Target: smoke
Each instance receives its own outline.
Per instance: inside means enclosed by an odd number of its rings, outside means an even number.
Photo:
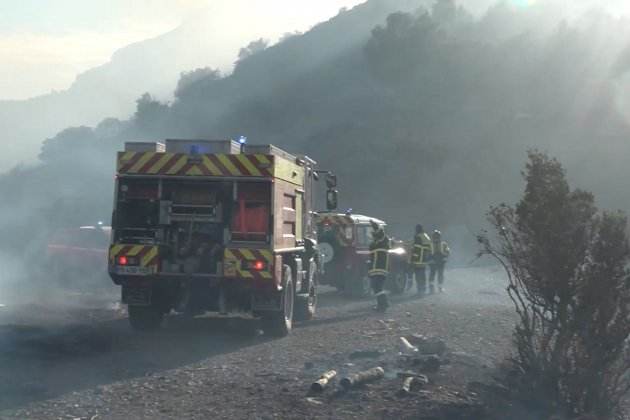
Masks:
[[[180,73],[206,66],[219,69],[225,73],[231,72],[240,48],[253,39],[264,38],[274,41],[289,32],[308,30],[312,25],[335,14],[340,7],[356,5],[360,0],[337,0],[324,2],[282,1],[255,3],[245,1],[231,2],[198,1],[174,2],[134,2],[116,1],[107,3],[107,7],[70,0],[54,6],[41,5],[35,14],[19,4],[12,5],[0,19],[4,24],[0,33],[0,57],[3,64],[0,72],[0,93],[0,125],[3,129],[3,152],[0,158],[0,171],[5,171],[22,162],[29,164],[37,162],[37,152],[42,141],[69,126],[95,125],[105,118],[128,118],[133,114],[135,100],[146,91],[165,101],[171,100]],[[9,98],[25,98],[21,100],[6,100]]]
[[[28,281],[28,277],[24,271],[25,266],[23,262],[3,252],[0,255],[0,264],[2,264],[3,269],[0,275],[0,304],[6,305],[8,301],[15,299],[16,290],[22,282]]]
[[[630,207],[630,195],[623,180],[629,175],[624,157],[628,154],[630,98],[627,94],[630,28],[626,19],[591,9],[593,2],[566,3],[537,1],[526,7],[513,3],[491,4],[483,1],[462,3],[452,11],[435,12],[431,2],[406,0],[372,1],[347,11],[301,35],[290,36],[277,43],[264,44],[238,62],[233,73],[219,72],[212,68],[190,69],[180,80],[174,101],[165,103],[148,94],[139,98],[133,117],[126,120],[106,119],[95,127],[72,127],[45,141],[38,165],[18,167],[0,178],[0,195],[11,198],[0,209],[0,248],[16,271],[9,277],[37,277],[19,268],[36,266],[53,231],[110,220],[115,156],[124,141],[172,138],[235,138],[245,134],[253,143],[273,143],[295,153],[305,153],[339,175],[342,207],[386,220],[395,237],[409,238],[416,223],[442,230],[454,249],[454,262],[465,266],[475,254],[474,234],[484,226],[484,214],[490,204],[515,201],[522,191],[520,172],[527,148],[542,148],[559,157],[566,165],[571,182],[596,193],[606,208]],[[127,62],[143,61],[142,45],[125,52]]]
[[[617,60],[611,70],[611,75],[615,92],[615,103],[619,111],[624,117],[626,121],[630,122],[630,40],[628,40],[625,49],[620,54]]]
[[[630,12],[630,8],[625,0],[608,0],[604,2],[597,0],[466,0],[458,3],[462,6],[479,16],[483,15],[489,9],[498,5],[504,5],[520,11],[540,11],[544,14],[553,16],[556,20],[563,19],[579,19],[589,12],[594,11],[603,11],[613,16],[618,17],[626,15]]]
[[[19,166],[0,178],[0,189],[5,197],[12,197],[0,209],[0,263],[3,268],[0,278],[0,303],[11,302],[3,311],[5,315],[20,305],[36,303],[42,306],[57,307],[77,305],[77,300],[85,299],[95,295],[100,295],[112,301],[116,299],[116,291],[106,273],[106,252],[109,241],[105,238],[97,242],[86,242],[78,232],[80,226],[95,225],[100,221],[110,222],[113,191],[114,154],[117,147],[106,140],[106,136],[116,134],[116,122],[106,121],[94,130],[85,127],[66,130],[44,144],[41,154],[44,163],[39,165]],[[81,267],[81,253],[73,251],[71,247],[84,248],[101,248],[103,255],[101,264],[85,265],[86,270],[75,270],[76,266]],[[52,244],[62,246],[57,256],[50,254]]]
[[[285,29],[275,26],[273,36],[251,32],[237,43],[229,32],[246,30],[253,21],[223,18],[220,25],[203,28],[203,21],[189,21],[178,37],[166,36],[128,49],[114,57],[125,64],[103,74],[100,69],[76,81],[90,95],[59,94],[39,101],[37,107],[19,105],[19,113],[0,111],[0,121],[10,148],[4,158],[7,165],[25,150],[40,157],[37,164],[16,166],[0,178],[0,323],[71,324],[98,307],[112,315],[118,294],[103,266],[95,266],[90,274],[63,271],[61,276],[53,275],[46,250],[57,232],[111,219],[116,152],[128,141],[152,141],[168,138],[237,138],[244,134],[252,143],[273,143],[295,154],[306,154],[339,177],[340,208],[386,220],[390,235],[410,240],[415,224],[422,223],[427,231],[440,229],[453,250],[450,266],[469,266],[477,250],[475,234],[484,228],[484,214],[490,205],[517,201],[524,184],[520,174],[528,148],[541,148],[561,158],[573,186],[592,190],[605,208],[630,208],[628,157],[630,153],[630,32],[624,2],[568,1],[460,1],[457,11],[436,16],[429,0],[372,0],[311,29],[275,42]],[[202,37],[220,41],[229,37],[233,52],[216,61],[222,50],[213,55],[197,44]],[[271,41],[240,60],[231,72],[238,50],[261,36]],[[190,54],[184,68],[165,67],[181,48]],[[151,86],[163,86],[158,94],[141,96],[147,85],[136,82],[151,78]],[[98,101],[107,102],[106,111],[88,115]],[[133,83],[144,90],[128,92]],[[117,118],[100,119],[116,113]]]

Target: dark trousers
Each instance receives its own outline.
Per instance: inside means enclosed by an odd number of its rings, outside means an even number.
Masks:
[[[370,277],[371,285],[373,292],[376,297],[377,301],[377,308],[380,310],[385,310],[389,305],[387,295],[384,290],[385,280],[386,282],[386,276],[382,275],[374,275]]]
[[[436,263],[438,264],[433,264],[431,265],[430,276],[430,282],[433,286],[435,279],[437,273],[437,280],[440,287],[443,285],[444,281],[444,273],[445,263]]]
[[[418,293],[423,293],[425,292],[427,280],[426,275],[426,269],[425,265],[420,267],[414,267],[414,273],[417,290]]]

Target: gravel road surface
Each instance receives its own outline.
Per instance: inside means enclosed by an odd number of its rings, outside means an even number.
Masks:
[[[514,317],[510,301],[505,294],[505,278],[500,270],[489,268],[448,270],[446,293],[415,299],[411,294],[393,298],[393,306],[385,315],[373,313],[371,300],[348,301],[331,289],[322,289],[316,319],[296,326],[289,338],[275,339],[266,337],[255,320],[204,317],[190,320],[170,316],[162,331],[140,334],[130,330],[122,307],[106,294],[93,295],[70,295],[51,304],[27,302],[16,305],[2,301],[0,308],[0,419],[294,419],[311,418],[334,419],[428,418],[437,419],[480,418],[480,407],[470,384],[489,380],[493,366],[508,354]],[[397,373],[418,370],[411,358],[400,358],[399,337],[414,334],[436,337],[445,341],[448,349],[440,358],[442,365],[438,372],[428,373],[430,384],[404,398],[397,394],[402,382]],[[336,380],[321,395],[309,392],[310,384],[325,371],[335,369],[340,377],[376,366],[385,368],[385,379],[344,393]]]

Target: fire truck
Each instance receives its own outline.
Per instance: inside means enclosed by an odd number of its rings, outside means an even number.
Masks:
[[[122,300],[128,307],[130,324],[136,330],[158,329],[165,314],[174,311],[193,316],[209,312],[223,314],[248,314],[261,319],[266,333],[278,336],[288,335],[294,320],[307,320],[313,317],[317,304],[316,286],[319,267],[315,224],[313,220],[313,185],[318,176],[313,160],[305,156],[294,156],[272,145],[249,145],[243,139],[210,141],[184,140],[167,140],[161,143],[127,142],[124,151],[118,153],[114,209],[112,220],[112,241],[109,251],[108,271],[114,283],[122,287]]]

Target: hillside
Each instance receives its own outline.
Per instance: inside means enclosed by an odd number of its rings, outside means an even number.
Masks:
[[[243,134],[256,143],[270,142],[294,151],[305,152],[340,175],[341,205],[388,219],[394,234],[405,236],[416,221],[445,228],[454,238],[456,252],[463,254],[471,232],[482,228],[483,215],[489,204],[512,200],[520,191],[520,168],[527,149],[536,147],[550,151],[562,160],[577,184],[594,191],[606,208],[628,208],[630,195],[623,180],[630,174],[624,157],[630,155],[624,93],[627,86],[629,24],[624,20],[593,13],[574,23],[537,20],[538,8],[530,12],[497,5],[479,19],[443,0],[434,8],[411,12],[419,2],[374,0],[343,13],[305,33],[241,59],[232,75],[223,77],[212,72],[181,84],[173,103],[165,104],[144,95],[129,121],[106,120],[95,128],[68,129],[44,144],[41,166],[18,169],[0,178],[1,194],[16,198],[3,209],[8,213],[20,209],[22,218],[0,227],[5,235],[48,225],[72,225],[110,218],[114,152],[125,140],[153,140],[168,137],[237,137]]]
[[[156,107],[138,114],[134,124],[139,138],[152,139],[166,136],[235,137],[243,133],[258,143],[272,142],[293,150],[307,151],[326,167],[336,169],[342,181],[343,205],[387,217],[399,230],[420,218],[431,225],[459,225],[478,226],[489,203],[505,201],[518,194],[519,168],[528,148],[541,148],[561,157],[579,184],[596,192],[607,207],[620,208],[630,206],[630,196],[618,175],[626,172],[623,156],[627,156],[629,130],[623,100],[627,80],[627,21],[593,12],[572,23],[551,19],[544,9],[520,10],[498,5],[479,19],[445,1],[431,11],[421,10],[413,14],[393,14],[360,45],[340,47],[347,28],[355,25],[352,14],[339,16],[334,22],[271,48],[242,62],[228,79],[205,78],[188,87],[170,107]],[[312,39],[325,39],[325,28],[338,42],[323,50]]]
[[[152,39],[128,46],[116,52],[109,62],[80,74],[72,85],[67,90],[56,92],[25,100],[0,101],[0,126],[5,127],[3,142],[5,146],[0,162],[0,168],[6,169],[20,162],[32,162],[36,159],[41,143],[45,138],[53,136],[65,127],[80,125],[94,125],[106,117],[128,118],[133,112],[136,98],[147,91],[162,97],[167,98],[182,71],[199,66],[228,64],[225,56],[215,59],[199,55],[200,45],[188,45],[182,38],[187,37],[181,27],[169,33]],[[204,44],[203,51],[210,51]],[[179,49],[174,45],[182,45]]]
[[[198,68],[209,67],[217,69],[224,73],[230,73],[241,48],[253,40],[263,37],[276,37],[281,35],[282,28],[266,28],[264,33],[260,33],[261,27],[243,25],[235,32],[233,26],[239,12],[251,20],[253,11],[244,12],[235,6],[218,9],[210,8],[186,20],[178,27],[157,37],[129,45],[115,52],[108,62],[80,74],[68,89],[25,100],[0,101],[0,125],[3,129],[3,152],[0,158],[0,171],[4,171],[21,162],[35,163],[42,142],[67,127],[83,125],[93,126],[106,118],[129,118],[134,112],[136,99],[146,92],[165,101],[172,100],[174,89],[181,74]],[[269,16],[259,16],[263,20]],[[291,27],[292,23],[288,22],[286,26]]]

